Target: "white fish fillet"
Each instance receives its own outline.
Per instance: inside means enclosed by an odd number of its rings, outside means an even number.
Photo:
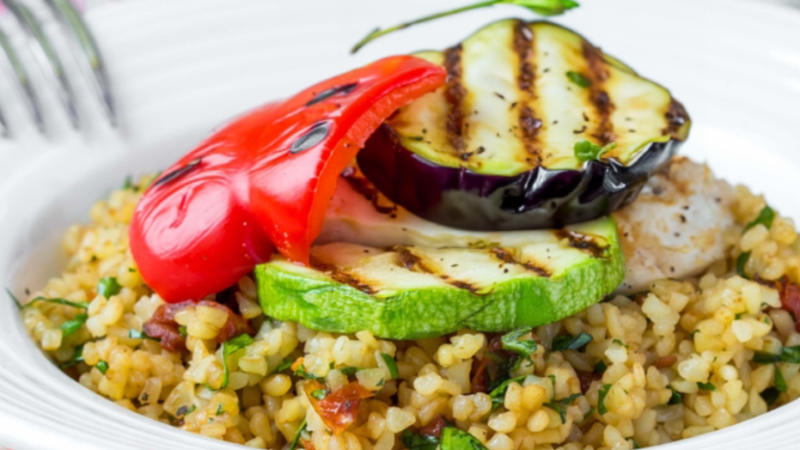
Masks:
[[[730,207],[734,197],[734,189],[725,181],[715,178],[708,167],[681,157],[673,160],[651,177],[639,196],[632,204],[613,214],[618,224],[620,237],[627,267],[625,280],[617,292],[626,293],[646,290],[653,281],[664,278],[685,278],[699,274],[711,264],[725,256],[726,247],[722,238],[722,232],[734,223]]]

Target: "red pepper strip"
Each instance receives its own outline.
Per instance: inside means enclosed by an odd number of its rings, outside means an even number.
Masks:
[[[269,259],[274,245],[286,258],[299,263],[308,264],[310,245],[321,230],[327,205],[333,195],[338,176],[377,127],[398,108],[444,84],[446,76],[444,69],[416,57],[398,56],[384,59],[318,84],[285,101],[268,105],[235,121],[211,137],[162,174],[145,194],[137,207],[129,231],[131,252],[145,281],[167,301],[198,300],[208,294],[223,290],[251,271],[255,265]]]
[[[358,419],[359,409],[363,399],[372,398],[375,394],[362,386],[357,382],[352,382],[326,395],[319,401],[312,395],[314,391],[327,389],[324,385],[313,380],[305,382],[304,389],[312,406],[326,425],[334,434],[339,435]]]

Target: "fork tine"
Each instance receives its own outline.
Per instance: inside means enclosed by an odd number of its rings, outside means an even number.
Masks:
[[[24,95],[26,101],[26,105],[36,125],[41,132],[46,132],[45,124],[38,99],[33,90],[26,69],[22,64],[16,52],[10,43],[4,32],[0,31],[0,46],[3,50],[6,58],[16,76],[19,85]]]
[[[61,62],[49,40],[44,33],[37,20],[28,8],[17,0],[0,0],[14,15],[30,38],[29,43],[30,48],[43,67],[49,66],[53,76],[49,81],[58,94],[59,99],[67,111],[68,116],[74,128],[79,128],[80,122],[75,105],[75,99],[70,85],[66,78]]]
[[[86,59],[93,75],[91,80],[93,88],[111,124],[115,126],[117,122],[116,111],[111,92],[109,79],[98,47],[88,27],[71,1],[67,0],[46,0],[55,15],[62,24],[70,29]]]

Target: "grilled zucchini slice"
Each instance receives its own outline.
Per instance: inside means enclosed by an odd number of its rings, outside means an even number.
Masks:
[[[367,330],[380,337],[396,339],[414,339],[438,336],[465,328],[483,331],[503,331],[522,326],[534,326],[559,320],[586,308],[612,292],[623,279],[624,266],[615,223],[611,217],[555,231],[531,231],[521,245],[505,249],[487,241],[483,247],[447,248],[404,246],[382,249],[355,244],[335,243],[312,247],[312,267],[297,266],[278,257],[256,268],[260,300],[265,314],[283,320],[297,321],[310,328],[330,332],[348,333]]]

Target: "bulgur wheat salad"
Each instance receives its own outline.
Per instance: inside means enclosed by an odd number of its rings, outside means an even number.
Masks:
[[[488,25],[452,48],[386,58],[323,82],[282,101],[266,105],[227,125],[162,173],[132,179],[90,208],[91,224],[69,227],[62,244],[70,259],[63,273],[18,301],[23,323],[42,350],[78,383],[122,407],[179,429],[252,448],[294,450],[624,450],[659,445],[719,430],[768,412],[800,396],[800,250],[794,223],[744,186],[733,187],[702,165],[674,154],[688,137],[692,122],[684,106],[665,89],[569,30],[553,23],[506,20]],[[578,4],[561,0],[533,11],[557,15]],[[394,29],[372,33],[359,46]]]

